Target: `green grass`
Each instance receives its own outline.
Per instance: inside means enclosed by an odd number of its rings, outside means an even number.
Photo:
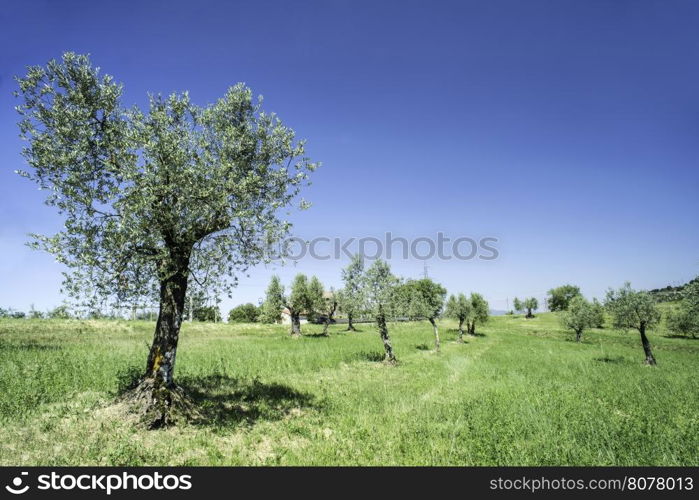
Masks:
[[[529,320],[516,316],[495,317],[464,345],[455,343],[454,324],[442,321],[443,351],[435,354],[429,323],[396,324],[389,326],[400,364],[394,367],[381,364],[382,346],[374,327],[362,324],[360,333],[344,333],[340,325],[331,328],[331,338],[308,336],[294,341],[282,326],[184,324],[176,371],[178,380],[201,405],[206,422],[158,431],[143,430],[116,397],[144,364],[154,323],[113,321],[0,320],[0,465],[221,465],[228,464],[391,465],[699,465],[699,394],[696,377],[699,366],[699,341],[666,337],[663,328],[650,334],[659,367],[645,367],[638,334],[607,329],[588,331],[583,343],[574,343],[551,313]],[[317,333],[321,327],[306,326],[306,332]]]

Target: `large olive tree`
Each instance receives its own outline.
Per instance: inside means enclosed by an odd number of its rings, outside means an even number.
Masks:
[[[121,104],[122,86],[91,64],[88,56],[65,53],[61,59],[29,68],[26,76],[17,78],[21,135],[28,143],[23,152],[30,168],[18,173],[37,182],[47,193],[46,204],[56,207],[65,220],[65,228],[53,236],[36,236],[36,245],[56,255],[68,268],[65,290],[76,296],[122,300],[155,293],[159,301],[159,315],[143,378],[137,390],[152,427],[167,425],[175,418],[172,410],[184,397],[173,381],[177,348],[188,284],[205,280],[234,287],[236,274],[265,258],[265,244],[285,233],[290,225],[279,217],[280,210],[290,205],[316,165],[305,156],[304,143],[274,115],[261,111],[261,100],[255,100],[250,89],[240,83],[228,89],[220,99],[205,107],[194,106],[187,93],[150,97],[147,109],[126,108]]]

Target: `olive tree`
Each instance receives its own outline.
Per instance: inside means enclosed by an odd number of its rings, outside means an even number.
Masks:
[[[398,307],[397,294],[397,287],[400,283],[399,279],[392,274],[389,264],[378,258],[367,270],[362,279],[363,287],[363,295],[366,299],[366,307],[375,320],[385,351],[385,362],[395,364],[397,360],[393,350],[388,330],[387,321],[395,315]]]
[[[477,293],[471,293],[470,298],[472,311],[470,317],[470,321],[467,321],[469,335],[476,335],[476,328],[477,322],[481,324],[487,322],[489,318],[489,305],[482,295]]]
[[[523,303],[519,298],[515,297],[513,301],[513,309],[519,313],[523,312],[525,308],[524,307]]]
[[[325,305],[324,298],[325,291],[321,281],[316,276],[312,276],[309,282],[307,291],[308,295],[308,307],[306,311],[308,320],[316,323],[322,313]]]
[[[331,286],[330,290],[324,293],[322,299],[322,306],[320,310],[323,316],[324,324],[322,335],[327,336],[330,323],[334,321],[334,315],[338,306],[338,294]]]
[[[284,297],[284,305],[289,311],[291,326],[290,333],[292,337],[298,337],[301,335],[300,318],[301,313],[309,313],[313,308],[312,298],[309,293],[308,279],[306,275],[300,273],[295,276],[291,286],[291,291],[288,297]]]
[[[17,78],[21,135],[28,143],[22,152],[30,167],[19,174],[32,180],[48,193],[45,201],[64,217],[65,227],[54,236],[35,236],[35,245],[55,255],[67,267],[65,291],[94,303],[106,299],[121,301],[141,296],[158,297],[159,313],[142,380],[133,394],[134,400],[143,404],[152,428],[174,422],[177,408],[187,408],[187,399],[174,381],[177,348],[187,289],[192,282],[220,283],[229,293],[239,273],[266,258],[264,242],[275,241],[289,230],[289,224],[278,215],[293,202],[315,166],[305,155],[303,142],[273,114],[265,113],[249,88],[240,83],[228,89],[220,99],[202,108],[192,103],[187,92],[167,96],[151,95],[146,109],[122,106],[122,86],[93,66],[88,56],[65,53],[61,60],[52,60],[45,66],[29,66],[26,76]]]
[[[597,299],[593,298],[591,305],[592,311],[592,326],[595,328],[604,328],[605,318],[605,312],[603,304]]]
[[[281,283],[280,279],[277,275],[273,275],[266,290],[265,297],[262,307],[261,316],[261,320],[266,323],[278,323],[281,319],[281,314],[284,307],[284,288]]]
[[[656,365],[656,361],[653,355],[651,346],[647,337],[646,331],[659,323],[661,316],[653,298],[648,292],[633,290],[628,282],[617,290],[610,289],[606,294],[605,305],[613,319],[613,326],[617,328],[638,330],[646,358],[645,363],[652,366]]]
[[[442,311],[447,291],[444,287],[428,278],[417,280],[409,280],[401,287],[402,291],[405,295],[408,315],[411,319],[418,319],[423,318],[428,320],[433,328],[435,340],[435,350],[440,351],[440,341],[438,327],[436,321],[439,317]]]
[[[549,290],[548,292],[547,303],[549,310],[553,312],[567,310],[572,299],[577,296],[581,296],[580,288],[573,285],[567,284]]]
[[[695,279],[684,287],[681,293],[682,298],[676,309],[671,312],[668,316],[668,327],[670,331],[678,335],[689,336],[696,338],[699,333],[699,280]]]
[[[580,295],[571,298],[566,311],[565,310],[559,319],[564,327],[573,331],[575,335],[576,342],[580,342],[585,329],[595,326],[595,311],[592,304],[585,299]]]
[[[450,295],[447,301],[445,311],[445,316],[449,318],[456,319],[458,322],[458,329],[459,331],[458,342],[463,343],[463,326],[464,322],[469,320],[473,310],[472,304],[462,292],[457,295]]]
[[[347,315],[348,323],[347,331],[356,331],[352,321],[363,311],[365,303],[363,283],[363,276],[364,268],[363,257],[356,253],[352,258],[348,266],[342,269],[341,275],[344,286],[338,296],[338,304],[341,311]]]
[[[534,297],[525,298],[522,304],[523,307],[527,312],[525,316],[527,318],[533,318],[534,316],[532,311],[538,310],[538,300]]]

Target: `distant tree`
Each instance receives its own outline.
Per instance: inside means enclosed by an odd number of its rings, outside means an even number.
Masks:
[[[338,305],[337,292],[331,287],[330,290],[324,294],[323,299],[323,306],[321,311],[323,318],[324,322],[324,326],[322,334],[326,336],[328,335],[328,330],[330,323],[334,321],[334,315],[337,309]]]
[[[291,328],[290,333],[293,337],[297,337],[301,335],[300,318],[301,314],[312,310],[313,304],[309,293],[308,280],[306,275],[300,273],[295,276],[291,286],[291,291],[288,297],[285,297],[285,306],[289,311],[291,322]]]
[[[659,323],[661,315],[652,296],[647,292],[633,290],[628,282],[617,290],[610,289],[607,293],[605,303],[607,309],[612,317],[614,327],[624,329],[635,329],[639,331],[644,352],[646,356],[645,363],[652,366],[656,365],[656,361],[653,355],[650,343],[645,332]]]
[[[0,318],[9,318],[11,313],[11,310],[0,307]]]
[[[56,206],[65,219],[64,229],[54,236],[39,237],[36,245],[54,254],[70,270],[64,287],[71,295],[123,301],[157,292],[161,306],[141,385],[133,391],[132,401],[144,405],[146,418],[154,428],[170,424],[176,412],[187,413],[186,395],[174,384],[174,368],[187,288],[191,281],[206,280],[229,288],[235,285],[235,275],[266,259],[267,244],[288,232],[289,222],[278,219],[284,208],[292,204],[315,164],[305,157],[303,141],[296,141],[292,130],[284,126],[274,114],[264,113],[250,90],[241,83],[231,88],[220,99],[204,108],[194,105],[187,94],[151,95],[147,111],[121,105],[122,86],[93,66],[87,56],[65,53],[61,61],[51,60],[45,67],[32,66],[25,77],[17,78],[21,135],[28,143],[23,152],[32,170],[20,174],[35,181],[48,193],[47,204]]]
[[[458,320],[458,329],[459,331],[458,342],[463,343],[463,326],[464,322],[469,320],[473,310],[471,302],[468,299],[462,292],[457,295],[450,295],[445,308],[445,316],[454,319]]]
[[[395,315],[398,307],[396,293],[396,288],[400,282],[391,272],[389,264],[381,259],[376,259],[363,276],[363,286],[367,304],[367,308],[375,320],[385,351],[385,361],[389,363],[396,363],[396,358],[392,346],[387,325],[387,320]]]
[[[676,310],[673,310],[668,316],[668,329],[677,335],[690,336],[695,339],[699,334],[699,279],[694,279],[680,291],[681,300],[677,306]]]
[[[31,319],[43,319],[45,314],[41,311],[35,309],[33,304],[31,304],[29,313],[28,314],[28,318]]]
[[[222,316],[219,306],[209,305],[207,306],[202,306],[194,309],[194,320],[201,322],[219,322],[222,320]]]
[[[488,321],[489,317],[489,305],[482,295],[477,293],[471,293],[470,299],[472,310],[470,318],[470,323],[468,323],[468,331],[470,335],[476,335],[476,324],[482,324]]]
[[[417,280],[410,280],[403,284],[401,288],[406,295],[408,306],[408,312],[410,317],[416,319],[427,319],[432,324],[435,340],[435,350],[440,351],[440,341],[438,327],[436,321],[439,317],[442,311],[447,291],[444,287],[428,278]]]
[[[254,323],[258,321],[260,312],[258,307],[251,303],[245,303],[237,306],[230,310],[228,318],[228,323]]]
[[[273,275],[266,291],[265,299],[262,306],[261,320],[266,323],[277,323],[281,321],[281,317],[282,311],[285,306],[284,289],[279,277],[275,275]]]
[[[565,328],[572,330],[575,334],[576,342],[580,342],[582,338],[584,330],[589,328],[595,326],[595,312],[592,304],[579,295],[572,298],[569,303],[566,311],[564,311],[560,318],[561,322]]]
[[[307,292],[308,294],[308,307],[306,312],[309,322],[317,322],[325,307],[324,295],[325,291],[321,281],[316,276],[312,276],[308,284]]]
[[[52,319],[70,319],[71,317],[70,310],[66,304],[62,304],[59,306],[55,307],[48,312],[48,317]]]
[[[344,285],[341,292],[337,295],[339,309],[347,316],[348,322],[347,331],[355,331],[353,320],[364,311],[365,303],[364,291],[362,283],[364,268],[363,257],[356,253],[347,267],[342,270],[342,280]]]
[[[547,303],[550,311],[560,311],[567,310],[572,298],[577,296],[581,296],[580,287],[568,284],[549,290],[548,293]]]
[[[533,311],[538,310],[538,301],[535,297],[525,298],[522,303],[523,307],[527,312],[525,318],[534,318]]]
[[[514,310],[518,312],[518,313],[522,313],[525,309],[523,303],[519,298],[515,297],[513,303]]]
[[[605,310],[603,304],[595,298],[593,298],[591,305],[593,316],[592,323],[592,327],[597,328],[604,328],[605,320]]]

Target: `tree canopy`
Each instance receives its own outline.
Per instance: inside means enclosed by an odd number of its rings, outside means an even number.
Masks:
[[[567,310],[571,300],[577,296],[581,296],[580,287],[569,284],[568,284],[548,290],[547,304],[550,311],[560,311]]]

